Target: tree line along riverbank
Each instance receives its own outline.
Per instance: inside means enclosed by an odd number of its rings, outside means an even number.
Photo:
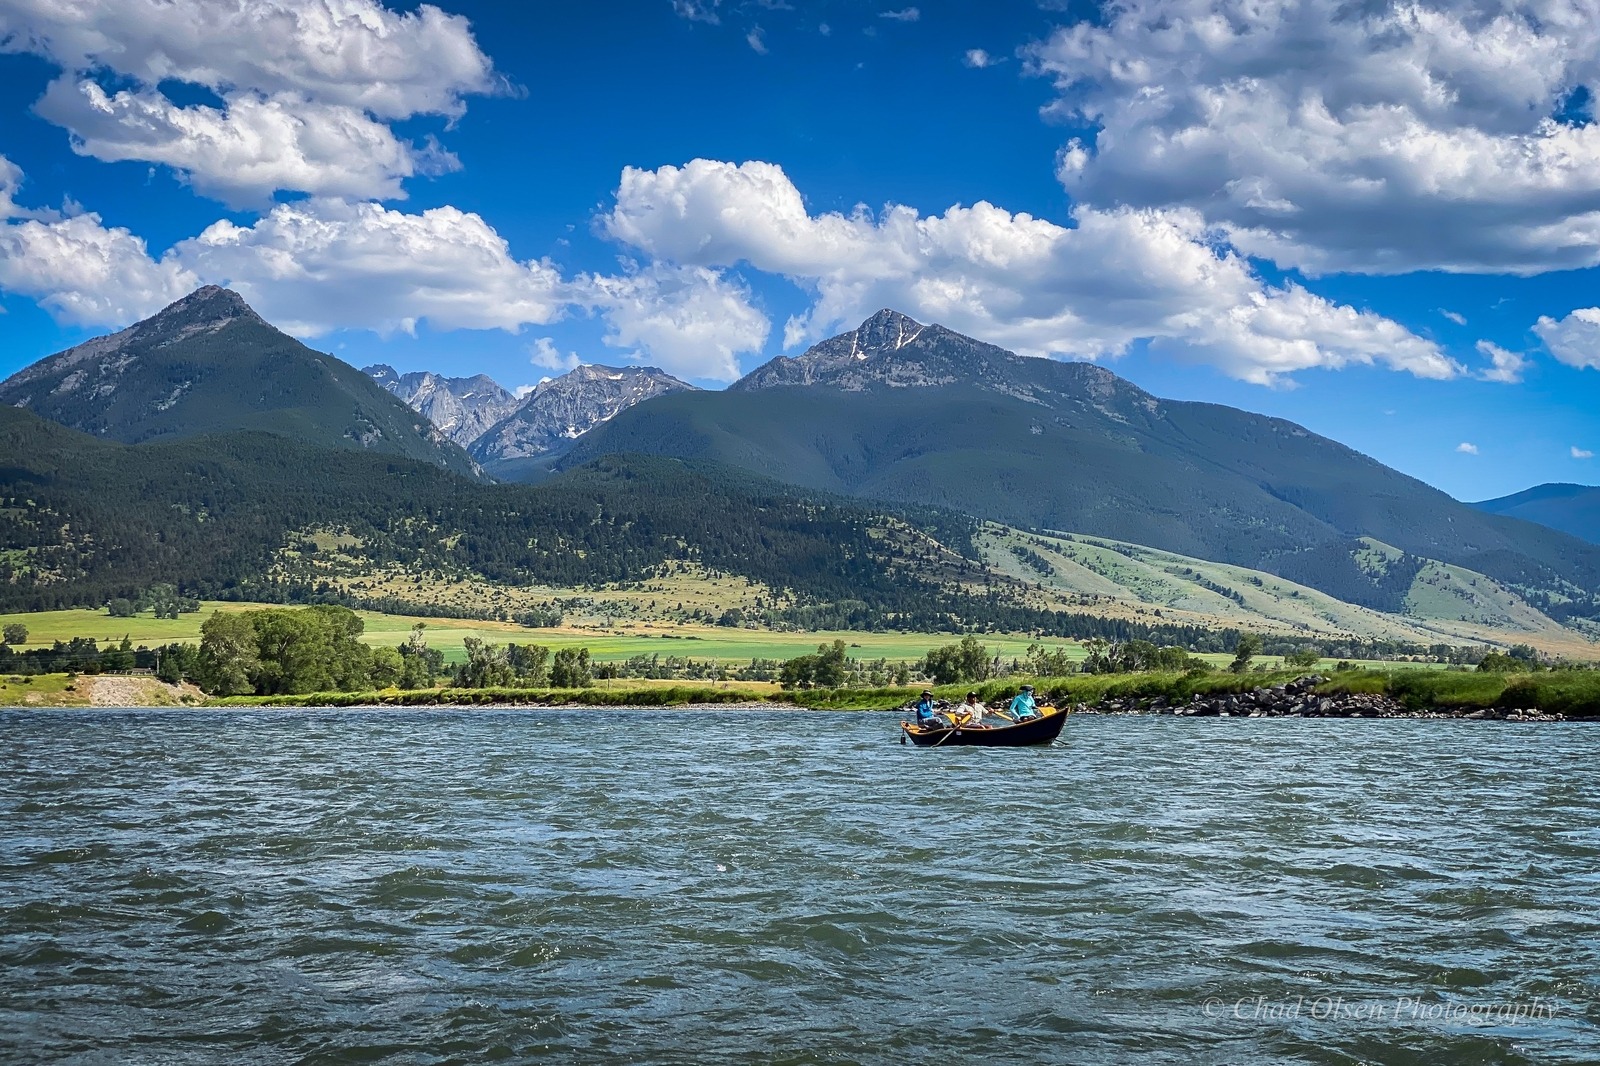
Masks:
[[[587,648],[491,642],[463,637],[463,660],[448,666],[441,650],[428,644],[427,626],[418,623],[398,649],[364,644],[364,618],[339,605],[216,612],[201,625],[201,642],[134,648],[129,639],[102,649],[89,639],[11,654],[0,675],[44,675],[50,656],[64,656],[80,675],[144,673],[168,685],[192,685],[174,701],[204,690],[213,706],[422,706],[585,705],[589,706],[792,705],[829,709],[886,709],[905,705],[925,683],[953,703],[970,687],[989,703],[1000,703],[1031,679],[1043,700],[1087,711],[1162,711],[1189,716],[1221,715],[1382,716],[1409,714],[1600,717],[1600,670],[1591,665],[1543,662],[1531,648],[1484,652],[1475,670],[1370,668],[1342,662],[1327,673],[1316,649],[1301,649],[1277,664],[1254,664],[1262,638],[1242,634],[1226,671],[1178,646],[1159,647],[1146,641],[1085,641],[1081,659],[1068,648],[1035,643],[1009,661],[974,635],[929,651],[916,663],[857,659],[842,638],[820,644],[815,652],[786,660],[753,660],[747,669],[714,662],[642,656],[620,663],[595,662]],[[27,705],[43,705],[48,684],[15,676]],[[83,695],[70,676],[49,704],[82,705]],[[656,669],[676,662],[697,667],[690,673]]]
[[[1354,670],[1328,676],[1289,672],[1241,675],[1194,675],[1154,672],[1137,674],[1026,678],[934,687],[936,698],[954,703],[973,690],[988,704],[1007,699],[1022,683],[1034,683],[1039,700],[1085,712],[1136,712],[1204,716],[1395,717],[1399,716],[1508,717],[1518,714],[1578,720],[1600,718],[1600,670],[1552,671],[1534,675]],[[621,685],[572,689],[532,688],[448,688],[311,693],[285,696],[240,696],[207,701],[211,707],[399,707],[590,706],[594,707],[755,706],[794,706],[825,710],[890,710],[907,705],[922,690],[910,687],[754,691],[747,688],[691,685],[644,687]]]

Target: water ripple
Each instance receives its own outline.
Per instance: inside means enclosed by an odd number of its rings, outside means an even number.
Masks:
[[[1599,736],[1572,726],[1471,727],[1428,721],[1178,721],[1150,718],[1080,718],[1054,749],[921,751],[894,744],[893,719],[879,715],[629,712],[0,712],[6,747],[0,782],[0,1061],[22,1063],[442,1063],[492,1060],[849,1062],[1450,1063],[1592,1062],[1600,1042],[1600,804],[1591,785]],[[1466,1018],[1469,1007],[1543,1003],[1539,1016]]]

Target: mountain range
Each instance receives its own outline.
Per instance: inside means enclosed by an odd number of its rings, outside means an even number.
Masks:
[[[484,374],[467,377],[448,377],[431,372],[398,373],[390,366],[379,364],[362,368],[375,382],[429,420],[440,432],[465,449],[476,441],[492,426],[517,409],[520,400]]]
[[[1540,525],[1484,512],[1295,423],[1218,405],[1158,399],[1098,365],[1028,358],[885,309],[854,331],[823,342],[799,357],[775,359],[723,392],[678,393],[627,410],[581,439],[561,462],[575,465],[608,453],[648,453],[721,462],[796,485],[889,502],[929,504],[1028,528],[1094,535],[1279,574],[1348,600],[1390,610],[1396,601],[1359,541],[1366,536],[1410,554],[1486,573],[1560,618],[1600,618],[1600,548]]]
[[[464,448],[494,476],[509,480],[536,480],[549,475],[553,459],[567,451],[579,437],[633,405],[672,391],[695,391],[695,387],[653,367],[614,367],[597,364],[583,365],[557,377],[546,379],[519,398],[485,376],[447,377],[426,371],[399,375],[393,368],[379,363],[362,371],[425,417]]]
[[[630,567],[675,565],[754,577],[706,527],[705,513],[760,514],[759,498],[820,516],[844,506],[857,532],[874,527],[876,565],[920,590],[922,609],[885,587],[868,613],[879,622],[914,615],[967,625],[1023,620],[1027,611],[1084,611],[1164,625],[1229,626],[1257,617],[1281,632],[1325,633],[1343,627],[1386,639],[1496,640],[1495,633],[1533,633],[1555,642],[1600,632],[1600,547],[1541,525],[1470,506],[1298,425],[1221,406],[1159,399],[1099,366],[1028,358],[888,310],[796,357],[774,359],[723,392],[702,391],[652,368],[585,366],[516,397],[487,378],[356,370],[273,329],[228,290],[206,288],[129,329],[47,358],[0,384],[0,400],[99,439],[102,451],[8,415],[6,470],[17,554],[5,561],[13,593],[53,604],[104,595],[118,572],[84,566],[85,543],[61,541],[62,514],[159,570],[161,553],[132,548],[127,531],[143,527],[162,544],[191,543],[185,559],[223,558],[202,581],[214,592],[273,586],[372,597],[378,587],[361,567],[385,569],[389,597],[418,595],[408,565],[463,581],[527,582],[539,573],[629,583]],[[546,505],[508,486],[472,486],[484,473],[551,484],[554,495],[599,483],[645,500],[678,499],[686,484],[719,486],[721,504],[625,511],[672,547],[652,564],[572,529],[567,548],[606,562],[573,570],[548,553],[564,536],[521,511]],[[761,554],[764,612],[794,594],[822,611],[815,544],[782,565],[768,529]],[[41,488],[76,464],[122,471],[106,482],[138,485],[96,526],[109,502],[66,490],[51,504]],[[198,544],[222,534],[220,485],[228,485],[230,514],[255,514],[249,561]],[[307,582],[302,542],[349,553],[342,576]],[[942,532],[926,541],[928,575],[899,565],[919,523]],[[205,454],[227,457],[213,491],[165,468],[201,469]],[[406,459],[439,469],[444,481],[421,477]],[[294,506],[294,477],[317,508]],[[174,515],[200,516],[200,525],[168,528]],[[318,450],[378,460],[314,459]],[[969,597],[953,609],[939,587]],[[32,457],[50,439],[54,460]],[[989,533],[960,532],[976,518]],[[836,623],[854,609],[833,605]]]

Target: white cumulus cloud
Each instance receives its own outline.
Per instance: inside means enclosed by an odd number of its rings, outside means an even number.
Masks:
[[[64,218],[31,218],[0,225],[0,289],[32,298],[62,322],[81,326],[124,325],[153,313],[197,287],[201,280],[174,256],[151,258],[144,240],[123,227],[105,227],[98,215],[88,213]]]
[[[536,339],[530,351],[531,363],[538,367],[563,372],[573,369],[581,364],[580,358],[573,352],[562,353],[557,347],[553,339],[548,336]],[[534,386],[524,386],[530,393]],[[519,390],[516,394],[520,397],[525,394]]]
[[[96,214],[61,215],[15,207],[10,199],[23,179],[19,169],[0,156],[0,201],[12,218],[0,221],[0,289],[33,298],[61,321],[81,326],[120,327],[153,313],[205,282],[234,287],[269,321],[308,340],[343,328],[388,333],[413,330],[424,321],[433,329],[495,329],[516,332],[576,313],[596,313],[606,325],[605,342],[683,376],[727,381],[738,375],[738,356],[762,349],[771,323],[752,303],[748,289],[720,271],[694,266],[630,264],[616,276],[586,274],[568,278],[548,260],[517,260],[505,239],[479,215],[448,206],[409,213],[371,202],[313,199],[281,204],[249,226],[222,219],[157,256],[129,229],[106,226]],[[543,337],[532,343],[533,363],[559,370],[577,363]]]
[[[1487,340],[1479,340],[1476,346],[1478,352],[1490,360],[1490,366],[1479,370],[1476,375],[1482,380],[1510,384],[1520,383],[1523,379],[1523,375],[1530,361],[1524,354],[1510,351]]]
[[[603,341],[610,346],[633,350],[636,358],[677,375],[731,381],[740,375],[738,355],[762,350],[770,332],[770,320],[752,305],[749,290],[720,272],[696,266],[673,266],[659,263],[615,276],[583,275],[577,281],[583,303],[600,314],[608,326]]]
[[[166,164],[188,177],[196,191],[234,206],[257,206],[269,201],[272,189],[295,189],[318,195],[391,198],[403,197],[402,180],[415,174],[453,168],[453,157],[403,142],[386,126],[356,108],[318,103],[291,96],[262,97],[251,93],[229,94],[225,108],[175,106],[155,90],[124,90],[109,95],[94,81],[53,82],[38,106],[40,115],[73,131],[73,150],[105,161],[138,160]]]
[[[290,92],[396,119],[418,114],[460,115],[465,95],[490,91],[495,85],[492,63],[478,47],[466,19],[425,3],[409,14],[397,12],[370,0],[0,0],[0,39],[7,50],[40,53],[70,71],[107,69],[150,86],[172,78],[221,92],[246,87],[263,93]]]
[[[601,221],[609,235],[661,261],[717,269],[742,264],[789,278],[816,296],[809,310],[786,324],[786,347],[822,338],[886,305],[1026,354],[1090,358],[1117,355],[1144,339],[1248,381],[1270,383],[1298,369],[1378,363],[1426,377],[1447,378],[1461,370],[1433,344],[1380,315],[1333,303],[1295,284],[1267,285],[1243,259],[1220,247],[1196,211],[1078,209],[1073,229],[983,202],[927,217],[908,207],[812,214],[780,166],[698,160],[680,167],[624,171],[614,207]]]
[[[901,9],[881,11],[879,17],[883,19],[902,22],[915,22],[920,20],[921,13],[919,8],[913,6]]]
[[[439,329],[515,329],[554,321],[571,298],[558,270],[547,261],[517,261],[506,242],[481,216],[448,206],[410,214],[371,203],[313,200],[280,205],[249,227],[219,220],[194,238],[178,243],[173,254],[204,278],[234,287],[268,319],[299,336],[314,336],[341,328],[410,332],[422,318]]]
[[[1059,176],[1076,199],[1086,204],[1192,208],[1225,229],[1236,249],[1310,272],[1352,271],[1395,273],[1421,269],[1522,274],[1600,264],[1600,127],[1571,102],[1600,86],[1600,20],[1588,0],[1479,0],[1358,4],[1328,0],[1118,0],[1096,18],[1065,26],[1027,50],[1030,69],[1053,79],[1060,93],[1055,111],[1094,130],[1066,147]]]
[[[24,213],[15,203],[15,198],[21,187],[23,176],[21,169],[4,156],[0,156],[0,222]]]
[[[1600,306],[1575,310],[1559,320],[1542,315],[1532,328],[1556,359],[1572,367],[1600,369]]]
[[[1456,446],[1455,451],[1462,454],[1475,455],[1479,455],[1479,448],[1475,443],[1463,442]]]
[[[982,48],[975,48],[966,51],[962,59],[965,66],[975,69],[984,69],[992,66],[1001,61]]]
[[[500,84],[465,20],[427,4],[404,14],[367,0],[0,0],[0,50],[40,54],[65,70],[38,105],[39,114],[71,131],[75,151],[108,161],[134,159],[171,166],[202,192],[234,205],[264,203],[278,190],[365,197],[397,198],[405,178],[450,167],[454,158],[430,145],[414,146],[397,137],[388,123],[420,115],[459,116],[469,94],[495,91]],[[176,105],[157,88],[167,80],[202,87],[215,94],[221,106]]]
[[[1591,450],[1586,450],[1575,445],[1571,447],[1571,458],[1581,460],[1593,458],[1595,453]]]

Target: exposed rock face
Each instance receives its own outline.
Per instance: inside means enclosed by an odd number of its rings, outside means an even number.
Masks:
[[[1095,365],[1021,356],[938,325],[924,325],[890,308],[872,315],[857,329],[820,342],[799,357],[776,357],[730,387],[730,391],[749,391],[780,386],[825,385],[851,393],[884,387],[907,388],[967,385],[1055,408],[1064,399],[1088,404],[1120,421],[1135,409],[1148,413],[1158,411],[1159,401],[1108,370]]]
[[[391,367],[380,364],[362,368],[373,380],[427,418],[439,431],[459,445],[467,448],[492,426],[514,411],[520,403],[516,397],[487,376],[447,377],[430,372],[417,372],[400,375]]]
[[[524,399],[519,407],[485,432],[468,448],[471,455],[483,463],[532,458],[565,448],[571,441],[640,402],[670,392],[696,388],[654,367],[615,367],[592,365],[577,368],[561,376],[541,383]]]
[[[482,473],[463,451],[407,405],[350,365],[311,349],[265,322],[235,291],[206,285],[142,322],[42,359],[0,384],[0,403],[27,409],[51,421],[110,440],[130,443],[247,431],[271,433],[325,446],[379,451],[438,464],[467,475]]]
[[[165,348],[199,335],[220,332],[238,319],[267,326],[236,292],[212,285],[200,288],[155,315],[115,333],[90,340],[32,364],[0,383],[0,402],[29,409],[79,430],[106,433],[93,417],[98,401],[115,394],[130,372],[137,379],[146,349]],[[156,410],[170,410],[192,383],[178,380],[168,394],[151,400]]]

